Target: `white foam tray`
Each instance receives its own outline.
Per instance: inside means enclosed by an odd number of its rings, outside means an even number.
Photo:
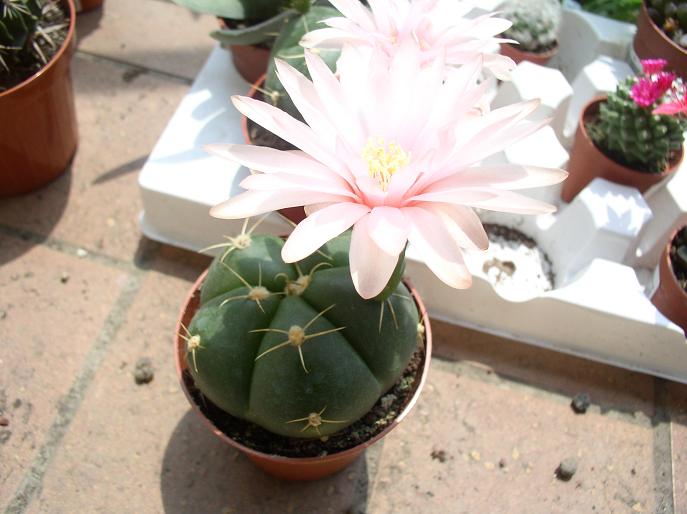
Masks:
[[[687,343],[681,330],[661,315],[646,296],[653,286],[654,270],[628,267],[623,262],[624,249],[640,231],[650,209],[635,190],[601,183],[577,201],[563,208],[560,215],[535,218],[487,216],[486,220],[515,226],[536,240],[552,256],[559,279],[556,289],[529,299],[506,300],[497,293],[482,273],[480,256],[470,256],[468,263],[475,276],[473,288],[461,291],[452,289],[440,282],[417,257],[412,247],[407,252],[407,273],[422,295],[432,316],[451,323],[470,327],[528,343],[687,383]],[[239,231],[242,222],[211,219],[208,213],[210,207],[239,192],[238,184],[249,171],[203,152],[203,145],[211,143],[243,143],[239,115],[229,103],[232,94],[245,94],[249,87],[235,72],[229,54],[215,47],[188,94],[182,101],[140,173],[139,180],[144,210],[140,219],[141,230],[149,238],[191,250],[199,250]],[[264,222],[262,230],[277,234],[289,233],[290,227],[279,215],[272,214]],[[602,203],[604,195],[618,198],[618,212],[593,212]],[[640,221],[614,228],[615,214]],[[554,201],[558,191],[551,188],[541,194]],[[583,245],[586,253],[581,253],[565,241]],[[580,217],[580,225],[571,230],[570,222]],[[558,154],[567,155],[561,146]]]

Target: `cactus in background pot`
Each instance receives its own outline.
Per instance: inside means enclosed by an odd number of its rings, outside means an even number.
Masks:
[[[587,129],[595,145],[616,161],[637,170],[652,173],[661,173],[667,166],[670,160],[681,150],[684,139],[683,133],[687,126],[684,116],[679,114],[679,108],[670,108],[685,101],[685,91],[681,80],[677,79],[674,74],[663,71],[665,60],[643,61],[644,75],[637,77],[631,77],[619,84],[616,91],[608,95],[607,100],[601,104],[597,120],[588,124]]]
[[[662,0],[646,0],[647,10],[649,15],[656,25],[661,28],[666,35],[675,43],[683,48],[687,48],[687,1],[678,2]]]
[[[233,416],[253,422],[274,433],[295,438],[323,437],[339,431],[365,415],[386,391],[398,381],[418,346],[418,337],[423,330],[415,303],[406,287],[399,281],[385,300],[363,300],[357,293],[351,278],[348,260],[350,233],[335,238],[301,263],[287,264],[280,258],[284,242],[275,236],[254,235],[244,232],[224,245],[223,253],[213,261],[201,290],[201,305],[185,333],[187,361],[196,385],[212,402]]]
[[[669,253],[674,274],[676,279],[684,291],[687,292],[687,227],[684,227],[678,231],[672,242]]]
[[[509,20],[513,23],[511,28],[504,32],[503,37],[517,41],[521,50],[534,53],[542,53],[555,49],[558,44],[557,40],[561,19],[561,6],[557,0],[510,0],[501,5],[502,12],[501,16]]]

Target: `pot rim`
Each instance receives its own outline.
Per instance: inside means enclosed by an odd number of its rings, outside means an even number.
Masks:
[[[593,106],[598,103],[599,105],[607,100],[607,95],[597,95],[588,102],[581,111],[578,122],[578,129],[594,148],[598,153],[600,158],[605,161],[620,167],[629,172],[645,176],[659,177],[662,179],[674,172],[685,158],[684,143],[680,149],[679,156],[672,165],[671,163],[660,173],[652,173],[645,171],[636,169],[620,163],[609,157],[596,145],[589,135],[585,125],[585,117],[589,109]]]
[[[28,85],[36,80],[54,66],[58,60],[60,60],[71,44],[74,37],[76,18],[76,13],[73,0],[61,0],[62,5],[66,4],[68,8],[69,20],[69,26],[66,38],[57,53],[53,56],[49,62],[38,71],[18,84],[7,90],[0,93],[0,99],[7,96]]]
[[[552,58],[559,50],[559,41],[556,39],[555,46],[548,50],[544,52],[535,52],[527,50],[522,49],[520,44],[515,45],[511,43],[501,43],[502,45],[506,45],[512,49],[524,55],[533,56],[540,58]]]
[[[432,336],[428,313],[421,297],[408,278],[404,278],[403,282],[409,290],[415,302],[425,329],[424,341],[425,355],[419,382],[412,396],[403,409],[385,429],[371,438],[349,449],[319,457],[289,457],[261,452],[239,443],[217,428],[211,420],[201,411],[199,406],[192,398],[183,378],[183,372],[187,367],[182,361],[180,356],[181,334],[183,329],[181,324],[188,307],[194,296],[199,293],[203,281],[208,273],[207,268],[194,283],[181,307],[176,326],[176,330],[174,338],[174,353],[176,372],[183,391],[193,409],[213,432],[224,441],[247,455],[280,463],[301,464],[305,465],[329,460],[334,461],[357,455],[366,448],[372,445],[385,436],[399,424],[410,412],[417,402],[427,379],[432,353]]]
[[[684,55],[682,56],[687,56],[687,49],[683,48],[670,39],[658,25],[654,21],[649,15],[646,5],[646,0],[643,0],[641,3],[640,16],[645,16],[648,21],[650,26],[658,33],[659,37],[671,46],[678,51]]]
[[[671,234],[666,245],[665,246],[661,258],[666,266],[666,268],[669,272],[669,280],[674,287],[680,292],[683,297],[687,298],[687,292],[682,287],[678,281],[672,263],[670,256],[670,251],[673,241],[677,235],[683,228],[687,228],[687,224],[685,224],[677,227]]]

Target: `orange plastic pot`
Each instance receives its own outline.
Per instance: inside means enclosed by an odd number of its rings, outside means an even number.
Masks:
[[[18,85],[0,94],[0,197],[20,195],[42,187],[62,174],[75,153],[78,139],[72,82],[70,71],[74,48],[75,7],[72,0],[62,0],[61,4],[67,11],[70,19],[67,37],[57,54],[38,72]]]
[[[232,55],[233,62],[236,69],[246,82],[253,84],[266,74],[269,64],[270,50],[261,46],[255,45],[232,45],[222,44],[222,48],[228,48]],[[228,28],[224,19],[218,18],[219,24],[222,29]]]
[[[505,43],[500,45],[500,50],[501,54],[510,58],[517,64],[523,61],[528,61],[542,66],[548,63],[558,52],[558,45],[546,52],[541,53],[537,53],[521,50],[518,46]]]
[[[671,236],[666,246],[663,251],[659,264],[659,286],[651,297],[652,302],[661,313],[683,329],[687,333],[687,294],[678,281],[675,275],[670,257],[670,253],[672,242],[681,229],[677,229]]]
[[[90,11],[102,6],[104,0],[74,0],[76,11],[78,13]]]
[[[643,1],[637,21],[637,31],[633,43],[633,47],[636,54],[640,59],[651,59],[662,58],[668,60],[668,66],[680,76],[687,79],[687,51],[675,43],[653,22],[648,13],[645,3]]]
[[[383,438],[405,418],[416,404],[427,377],[432,349],[432,338],[429,320],[425,307],[416,290],[406,281],[406,285],[409,289],[415,301],[425,326],[425,353],[419,383],[411,399],[399,415],[386,429],[367,441],[347,450],[320,457],[297,458],[266,454],[247,447],[237,442],[216,427],[212,420],[205,415],[192,396],[184,379],[188,365],[186,358],[186,342],[181,336],[184,326],[188,327],[199,306],[201,285],[207,274],[207,270],[198,279],[191,289],[183,305],[177,322],[174,343],[174,350],[177,373],[183,390],[195,413],[199,415],[211,432],[234,448],[242,452],[257,466],[271,475],[290,480],[306,481],[319,479],[337,473],[351,464],[363,454],[366,448]]]
[[[299,206],[300,207],[292,207],[278,210],[278,213],[288,219],[293,223],[297,224],[304,220],[306,217],[305,211],[303,207]],[[248,93],[248,97],[255,98],[265,81],[265,74],[262,74],[253,84]],[[242,116],[241,123],[244,140],[248,144],[253,144],[248,127],[248,120],[246,116]]]
[[[578,125],[568,167],[569,177],[563,182],[561,197],[565,202],[569,202],[596,177],[603,178],[612,182],[636,188],[643,193],[652,186],[662,181],[676,170],[683,158],[684,150],[680,151],[678,155],[662,173],[649,173],[633,169],[618,163],[607,156],[597,148],[591,139],[586,129],[585,124],[590,121],[598,114],[601,103],[605,101],[605,97],[600,97],[591,101],[582,111]]]

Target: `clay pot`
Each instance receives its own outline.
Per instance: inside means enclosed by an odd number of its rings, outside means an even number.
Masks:
[[[87,12],[93,10],[102,6],[104,0],[74,0],[76,11],[77,13]]]
[[[518,46],[505,43],[500,45],[500,50],[501,54],[510,58],[517,64],[523,61],[528,61],[538,65],[544,65],[550,61],[558,52],[558,44],[549,51],[541,53],[537,53],[521,50]]]
[[[302,481],[315,480],[337,473],[351,464],[364,453],[365,449],[384,437],[402,421],[416,404],[427,377],[432,349],[432,338],[429,320],[425,307],[416,290],[406,281],[406,285],[412,294],[425,325],[425,352],[420,381],[411,399],[395,420],[384,430],[369,440],[353,448],[321,457],[297,458],[266,454],[247,447],[235,441],[216,427],[211,419],[204,414],[192,396],[184,379],[184,374],[188,367],[186,359],[186,341],[179,336],[183,333],[182,325],[188,327],[199,306],[201,285],[207,273],[207,270],[199,278],[191,289],[183,305],[176,327],[174,346],[176,367],[181,386],[194,411],[214,434],[234,448],[242,452],[255,464],[269,474],[285,479]]]
[[[18,85],[0,94],[0,174],[0,197],[24,194],[43,186],[60,176],[66,169],[76,150],[78,135],[70,68],[74,48],[75,8],[72,0],[62,0],[61,4],[65,9],[70,19],[67,37],[57,54],[38,72]]]
[[[278,210],[278,213],[293,223],[297,224],[304,220],[306,216],[304,208],[300,206],[296,207],[292,207]],[[253,84],[248,94],[248,97],[255,98],[265,81],[265,76],[263,73]],[[245,142],[252,145],[253,143],[251,139],[248,127],[248,119],[243,115],[241,119],[242,130]]]
[[[687,294],[678,282],[674,273],[670,257],[670,253],[672,242],[676,236],[680,229],[677,229],[671,236],[661,256],[659,264],[659,285],[651,298],[652,302],[661,313],[680,327],[687,332]]]
[[[269,65],[270,49],[257,45],[230,45],[222,44],[222,48],[228,48],[232,55],[233,62],[236,69],[246,82],[253,84],[266,74]],[[222,29],[229,28],[226,22],[223,18],[218,18],[219,24]]]
[[[645,3],[643,1],[637,23],[637,31],[634,39],[633,46],[635,52],[639,59],[649,59],[662,58],[668,60],[668,66],[680,76],[687,79],[687,51],[675,43],[653,22],[648,13]]]
[[[603,178],[612,182],[636,188],[643,193],[652,186],[660,182],[676,170],[682,160],[684,152],[682,149],[668,168],[661,173],[649,173],[633,169],[618,163],[601,152],[591,140],[585,127],[585,123],[589,122],[598,114],[601,103],[606,100],[604,96],[592,100],[582,111],[578,125],[568,167],[569,177],[563,182],[561,197],[565,202],[569,202],[596,177]]]

